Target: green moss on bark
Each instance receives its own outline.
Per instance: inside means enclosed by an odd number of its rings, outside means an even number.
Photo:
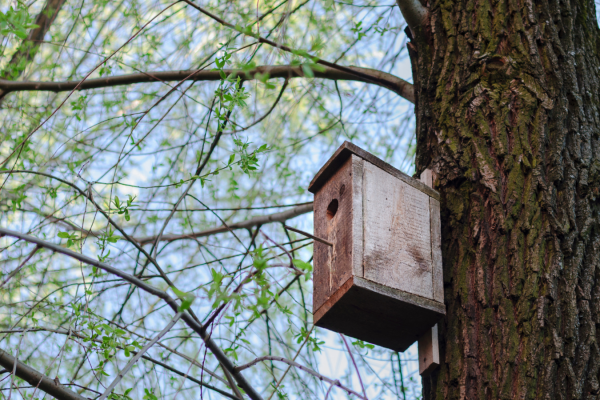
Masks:
[[[600,348],[596,334],[600,317],[600,144],[600,36],[592,0],[538,0],[431,0],[428,39],[412,52],[417,104],[417,169],[431,168],[437,173],[436,184],[442,198],[444,277],[448,315],[440,325],[443,366],[433,376],[424,380],[426,398],[441,399],[600,399]]]

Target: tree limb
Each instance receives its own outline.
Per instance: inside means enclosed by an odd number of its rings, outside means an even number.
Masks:
[[[86,398],[79,395],[52,379],[44,375],[38,371],[17,360],[11,355],[0,348],[0,365],[11,372],[16,362],[16,376],[26,381],[34,387],[37,387],[41,390],[59,400],[87,400]]]
[[[161,298],[175,313],[179,312],[179,303],[167,293],[139,279],[132,275],[92,258],[55,244],[29,235],[3,228],[0,228],[0,235],[5,235],[20,239],[40,246],[61,254],[66,255],[89,265],[94,266],[119,277],[136,286],[148,293]],[[234,365],[217,344],[213,340],[203,325],[195,320],[188,312],[183,312],[181,319],[202,338],[208,348],[223,366],[229,370],[238,384],[248,395],[253,400],[262,400],[260,394],[249,384],[241,373],[235,369]]]
[[[278,43],[254,33],[250,28],[242,28],[228,22],[196,4],[190,0],[181,0],[205,15],[216,21],[220,24],[234,30],[247,36],[255,38],[259,43],[263,43],[287,52],[301,56],[315,63],[341,72],[345,72],[358,78],[362,78],[366,82],[380,84],[378,77],[364,72],[362,68],[354,68],[340,65],[334,62],[330,62],[319,58],[303,50],[294,49],[288,46]]]
[[[180,71],[159,71],[90,79],[83,81],[64,81],[54,82],[32,81],[11,81],[0,78],[0,89],[4,93],[19,91],[46,91],[57,92],[70,91],[74,89],[83,90],[109,87],[149,82],[162,82],[187,80],[194,81],[217,81],[222,80],[219,71],[206,70],[198,71],[182,70]],[[414,103],[413,85],[397,76],[378,70],[356,67],[343,67],[351,72],[325,66],[319,71],[313,68],[313,73],[315,78],[364,82],[378,85],[394,92],[409,101]],[[240,77],[246,80],[254,80],[267,74],[271,78],[300,78],[305,77],[302,66],[278,65],[263,65],[247,71],[237,69],[224,69],[225,74],[232,78]]]
[[[171,242],[172,241],[210,236],[215,234],[227,232],[231,230],[246,229],[256,226],[272,222],[282,222],[300,215],[314,211],[313,210],[313,203],[301,205],[288,210],[268,215],[255,217],[245,221],[221,226],[195,233],[183,234],[178,235],[172,234],[162,235],[161,241]],[[156,236],[149,236],[145,237],[132,238],[142,245],[153,242],[156,238]]]

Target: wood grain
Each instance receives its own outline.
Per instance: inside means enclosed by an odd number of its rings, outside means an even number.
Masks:
[[[320,314],[315,325],[397,351],[404,351],[445,314],[445,306],[438,302],[415,295],[361,278],[353,277],[351,287],[341,287],[345,292],[334,301],[329,302],[324,305],[329,310]]]
[[[419,373],[422,375],[427,375],[440,366],[439,342],[438,337],[438,327],[437,324],[427,330],[419,337],[418,342],[419,364]]]
[[[441,227],[439,201],[430,197],[431,252],[432,252],[432,264],[433,272],[432,276],[433,294],[433,299],[443,304],[443,286],[441,248]],[[427,330],[418,338],[419,371],[422,376],[428,375],[440,366],[439,354],[439,346],[438,325],[436,324]],[[421,181],[429,186],[433,187],[434,174],[432,170],[427,169],[422,172],[420,177]]]
[[[352,246],[353,242],[352,227],[354,214],[353,209],[353,193],[352,158],[348,158],[322,188],[315,194],[314,207],[314,229],[315,235],[333,243],[333,247],[318,242],[314,243],[314,274],[313,313],[318,310],[337,289],[341,287],[352,275]],[[338,203],[335,215],[331,219],[327,214],[327,208],[335,199]]]
[[[438,200],[431,198],[429,200],[430,203],[431,241],[432,267],[433,299],[442,303],[444,302],[443,281],[443,266],[442,261],[441,238],[440,204]]]
[[[308,189],[315,194],[314,211],[314,235],[333,243],[332,247],[316,242],[314,246],[313,320],[316,325],[398,351],[404,351],[422,335],[429,338],[429,343],[422,343],[429,355],[424,357],[431,362],[437,343],[431,328],[445,313],[441,272],[441,245],[439,202],[436,192],[422,183],[401,173],[377,158],[349,143],[345,143],[319,172]],[[432,183],[434,177],[430,174],[427,182]]]
[[[365,161],[363,178],[364,214],[364,278],[387,286],[428,298],[433,298],[429,196],[375,166]]]

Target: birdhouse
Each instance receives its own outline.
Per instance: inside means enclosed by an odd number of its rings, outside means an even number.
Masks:
[[[314,233],[326,243],[314,241],[314,268],[313,317],[315,325],[397,351],[404,351],[444,315],[439,194],[435,190],[401,172],[373,155],[346,141],[315,176],[308,190],[314,194]]]

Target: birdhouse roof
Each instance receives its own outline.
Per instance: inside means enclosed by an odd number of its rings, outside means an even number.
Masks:
[[[319,171],[312,180],[308,188],[309,192],[314,193],[318,192],[323,185],[344,163],[349,157],[353,154],[378,167],[390,174],[430,196],[438,200],[440,199],[439,193],[422,182],[407,175],[379,158],[355,145],[347,141],[345,141]]]

